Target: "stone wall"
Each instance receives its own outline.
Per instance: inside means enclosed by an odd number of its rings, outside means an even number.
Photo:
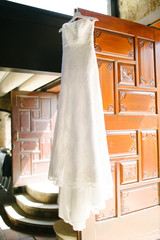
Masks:
[[[156,10],[159,9],[160,11],[160,0],[116,0],[118,1],[119,15],[120,18],[125,19],[131,21],[137,21],[143,18],[149,14],[150,14]]]
[[[7,148],[11,149],[11,117],[10,113],[4,111],[0,111],[0,148]]]

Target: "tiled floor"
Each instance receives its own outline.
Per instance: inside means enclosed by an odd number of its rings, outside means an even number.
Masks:
[[[1,216],[0,217],[0,240],[56,240],[55,236],[39,236],[38,232],[36,235],[34,233],[34,237],[32,234],[28,234],[13,230],[8,226],[6,224],[3,220]]]

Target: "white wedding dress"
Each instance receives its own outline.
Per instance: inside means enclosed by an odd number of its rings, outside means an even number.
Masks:
[[[111,171],[108,152],[105,129],[102,102],[97,64],[94,46],[93,31],[94,33],[94,22],[87,19],[83,19],[70,23],[64,24],[62,28],[63,50],[62,73],[61,88],[59,104],[52,149],[49,171],[49,179],[53,181],[57,186],[60,186],[59,201],[59,216],[72,225],[74,230],[82,230],[85,226],[86,220],[89,216],[91,211],[97,214],[99,210],[105,208],[105,201],[112,196],[112,182]]]

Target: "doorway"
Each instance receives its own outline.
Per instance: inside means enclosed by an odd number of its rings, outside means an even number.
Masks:
[[[58,99],[60,88],[60,74],[57,73],[29,72],[16,71],[5,71],[1,72],[0,89],[1,101],[1,105],[5,106],[3,99],[8,93],[10,101],[9,106],[11,110],[10,112],[2,112],[3,119],[0,123],[4,125],[1,129],[1,136],[0,143],[4,149],[4,147],[12,151],[12,186],[16,187],[25,185],[34,182],[40,181],[47,179],[50,156],[53,137],[54,128],[56,117]]]

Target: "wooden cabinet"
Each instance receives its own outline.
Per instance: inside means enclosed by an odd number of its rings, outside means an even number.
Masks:
[[[26,185],[27,184],[40,181],[47,180],[48,176],[48,169],[50,160],[52,140],[53,140],[53,132],[56,118],[57,108],[57,95],[52,93],[32,92],[28,92],[12,91],[12,115],[13,155],[13,185],[16,186]]]
[[[96,217],[92,217],[89,221],[90,229],[94,229],[94,233],[90,238],[90,234],[87,230],[82,231],[82,240],[120,240],[137,239],[141,240],[148,239],[145,234],[149,232],[150,239],[160,239],[160,229],[159,225],[160,220],[159,189],[159,184],[160,180],[159,176],[159,153],[160,155],[159,144],[160,135],[159,131],[160,123],[159,117],[160,109],[160,86],[159,82],[160,78],[160,35],[159,31],[145,26],[104,15],[98,14],[80,9],[80,12],[84,15],[93,16],[99,19],[95,24],[94,40],[99,72],[99,76],[102,95],[106,133],[111,164],[114,186],[114,197],[106,202],[106,208],[99,213]],[[144,222],[143,228],[137,226],[138,222]],[[155,236],[154,233],[157,228],[159,229],[159,234]],[[153,210],[157,205],[157,213]],[[153,221],[157,218],[157,222]],[[148,217],[146,217],[149,211]]]

